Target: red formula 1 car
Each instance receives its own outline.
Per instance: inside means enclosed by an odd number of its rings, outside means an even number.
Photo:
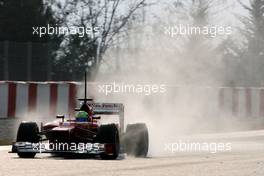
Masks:
[[[134,155],[140,157],[145,157],[148,152],[148,143],[149,143],[147,126],[144,123],[128,124],[125,132],[124,125],[124,108],[123,104],[115,103],[94,103],[92,99],[86,99],[86,82],[85,80],[85,99],[79,99],[82,103],[81,107],[75,110],[83,116],[81,116],[72,120],[65,120],[63,115],[56,116],[62,120],[60,122],[56,121],[41,125],[40,131],[36,122],[22,122],[18,129],[16,142],[12,146],[12,151],[9,153],[17,153],[20,158],[34,158],[37,153],[50,153],[58,155],[78,154],[85,155],[95,155],[99,156],[103,159],[116,159],[120,153],[124,152],[130,155]],[[100,115],[119,115],[119,124],[100,124]]]

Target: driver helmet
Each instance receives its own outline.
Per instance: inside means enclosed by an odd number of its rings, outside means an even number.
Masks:
[[[84,111],[80,111],[76,113],[76,121],[79,122],[87,122],[88,120],[88,113]]]

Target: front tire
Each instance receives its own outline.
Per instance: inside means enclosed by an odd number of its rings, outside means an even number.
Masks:
[[[125,150],[128,155],[132,155],[138,157],[146,157],[148,152],[149,140],[148,130],[146,124],[142,123],[137,123],[135,124],[131,124],[127,125],[124,141],[124,144]]]
[[[34,122],[22,122],[19,126],[17,134],[17,138],[16,142],[25,142],[38,143],[40,138],[39,135],[39,130],[38,125]],[[29,152],[19,152],[17,153],[20,158],[34,158],[36,154],[37,153]]]

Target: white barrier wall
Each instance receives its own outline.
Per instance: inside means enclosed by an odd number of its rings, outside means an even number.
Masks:
[[[53,117],[57,114],[65,114],[65,112],[72,114],[76,105],[76,100],[78,91],[80,84],[73,82],[43,82],[39,83],[29,82],[2,82],[0,84],[0,118],[7,118],[22,117],[29,113],[37,113],[44,117],[46,116]],[[210,117],[218,116],[222,115],[227,116],[250,117],[264,117],[264,88],[255,88],[247,87],[249,88],[239,87],[235,88],[225,87],[169,87],[165,95],[169,99],[168,103],[175,103],[175,107],[178,104],[185,105],[187,110],[191,108],[198,108],[198,113],[202,109],[197,107],[197,103],[202,105],[200,106],[206,110],[201,113]],[[88,91],[99,91],[93,88],[95,83],[88,83]],[[172,98],[176,100],[171,101]]]
[[[77,88],[78,84],[73,82],[46,82],[40,83],[28,82],[0,82],[0,118],[6,118],[21,117],[29,113],[33,113],[40,114],[43,116],[54,116],[57,114],[68,112],[70,115],[74,109],[76,105],[76,100]]]
[[[187,99],[186,107],[190,110],[193,101],[194,107],[201,103],[200,109],[197,110],[203,110],[202,115],[206,115],[210,117],[228,116],[239,117],[264,117],[264,88],[244,87],[192,87],[190,88],[178,87],[179,90],[177,94],[174,98],[179,97],[179,101]]]

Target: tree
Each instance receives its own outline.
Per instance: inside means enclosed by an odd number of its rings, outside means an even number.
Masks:
[[[54,13],[51,8],[52,4],[50,3],[44,3],[44,0],[0,0],[0,42],[1,48],[5,47],[5,52],[0,52],[0,70],[3,71],[5,76],[0,78],[0,79],[38,81],[42,80],[42,81],[50,79],[49,73],[50,71],[50,60],[56,57],[56,52],[62,40],[61,36],[53,35],[47,35],[40,37],[39,35],[35,35],[32,28],[43,27],[51,25],[59,24],[59,21],[54,17]]]
[[[49,36],[45,36],[42,38],[36,35],[33,35],[32,27],[41,26],[45,26],[48,24],[53,24],[57,23],[53,17],[53,13],[50,7],[45,5],[42,0],[26,0],[28,1],[20,0],[21,1],[13,0],[1,0],[0,3],[0,41],[9,40],[7,41],[24,42],[29,42],[27,41],[36,42],[46,42],[49,40]]]
[[[264,0],[251,0],[250,5],[246,5],[240,2],[241,6],[248,12],[248,16],[238,16],[239,20],[242,22],[243,26],[240,30],[240,34],[243,39],[243,42],[238,42],[229,38],[224,42],[222,46],[224,53],[224,58],[226,63],[226,67],[230,70],[226,76],[227,82],[231,83],[238,86],[259,86],[263,85],[264,81],[264,74],[263,70],[264,62]]]
[[[255,85],[263,85],[264,83],[264,77],[263,79],[264,74],[263,70],[264,62],[264,11],[264,1],[262,0],[252,0],[249,6],[247,6],[240,2],[240,3],[249,13],[249,17],[242,17],[241,20],[243,22],[245,29],[241,31],[244,36],[246,40],[244,44],[244,49],[242,53],[243,64],[248,66],[247,67],[248,81]]]
[[[215,47],[213,42],[214,38],[210,35],[209,28],[212,26],[210,21],[212,18],[210,10],[212,5],[213,5],[213,1],[201,0],[191,0],[183,2],[178,6],[176,8],[184,9],[185,15],[185,19],[182,23],[186,31],[193,31],[191,32],[186,32],[186,34],[181,36],[183,42],[182,46],[179,51],[179,58],[184,59],[184,63],[182,61],[181,72],[186,78],[182,80],[184,80],[184,84],[207,85],[211,85],[219,82],[221,78],[219,74],[215,74],[219,71],[219,54]],[[181,15],[183,14],[181,11]]]
[[[71,75],[74,72],[78,74],[87,69],[91,79],[97,74],[100,65],[105,58],[103,57],[107,50],[117,43],[117,35],[121,36],[126,30],[125,28],[132,16],[137,10],[146,5],[144,0],[135,1],[131,3],[127,0],[104,0],[100,1],[96,0],[68,0],[64,3],[57,2],[56,8],[57,16],[61,17],[63,22],[63,26],[68,28],[73,27],[77,27],[92,28],[91,33],[80,38],[78,34],[65,36],[64,39],[63,44],[60,50],[60,55],[56,62],[57,67],[56,68],[57,72],[66,72],[70,70]],[[81,76],[73,74],[74,75],[73,79],[82,78]],[[100,28],[99,32],[93,29],[96,28]]]

